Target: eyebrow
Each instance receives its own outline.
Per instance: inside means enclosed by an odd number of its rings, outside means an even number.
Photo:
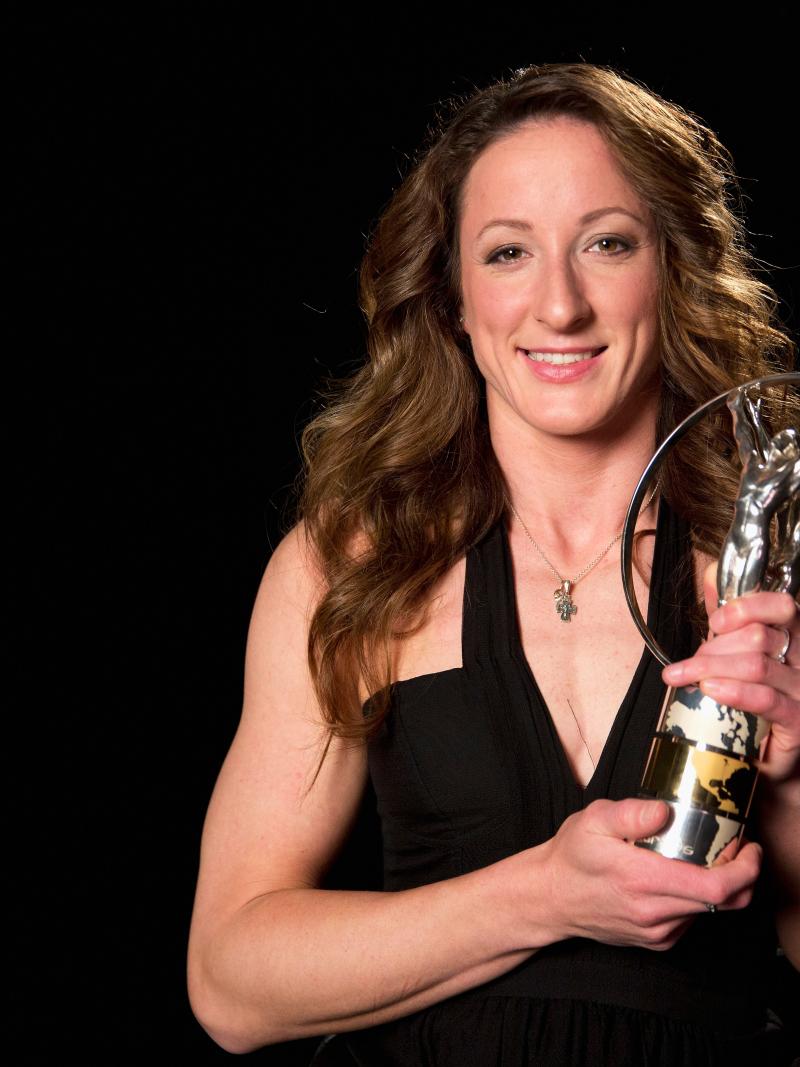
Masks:
[[[646,225],[645,221],[629,210],[620,206],[611,206],[597,209],[582,216],[578,221],[580,225],[588,224],[608,214],[620,213],[626,215],[642,225]],[[488,230],[493,227],[505,227],[529,233],[533,228],[528,222],[518,219],[493,219],[484,226],[478,234],[478,239]]]

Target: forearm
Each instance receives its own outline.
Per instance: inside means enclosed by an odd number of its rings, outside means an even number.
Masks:
[[[781,946],[795,968],[800,969],[800,779],[794,778],[779,785],[772,785],[766,781],[759,783],[758,808],[758,828],[759,840],[764,849],[764,860],[771,877],[775,893],[775,923]]]
[[[214,1039],[231,1052],[244,1052],[278,1041],[370,1026],[406,1015],[487,981],[515,966],[556,937],[548,927],[543,879],[536,877],[536,849],[526,852],[525,911],[531,918],[521,922],[513,885],[520,884],[518,856],[454,879],[402,892],[382,893],[289,889],[268,893],[246,904],[200,947],[190,950],[190,986],[195,1014]]]

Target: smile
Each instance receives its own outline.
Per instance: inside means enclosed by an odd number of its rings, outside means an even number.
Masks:
[[[522,349],[526,356],[533,361],[559,365],[571,364],[588,360],[599,354],[604,349],[600,348],[583,352],[572,352],[568,353],[550,352],[542,352]]]

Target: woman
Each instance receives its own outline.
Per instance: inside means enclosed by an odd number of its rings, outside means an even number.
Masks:
[[[369,361],[342,396],[307,430],[303,522],[280,544],[267,568],[250,623],[243,717],[208,810],[189,952],[189,992],[198,1019],[222,1047],[238,1052],[302,1036],[336,1033],[342,1054],[361,1064],[730,1062],[764,1052],[763,973],[775,951],[770,894],[780,943],[797,967],[800,645],[794,600],[786,594],[758,593],[715,610],[712,561],[724,536],[737,479],[732,434],[722,418],[671,458],[639,522],[637,592],[657,633],[679,660],[663,674],[670,684],[701,680],[704,689],[774,723],[751,841],[711,871],[668,859],[632,845],[665,824],[666,806],[634,797],[663,694],[664,682],[629,618],[619,576],[618,544],[627,502],[659,439],[699,402],[741,381],[787,366],[793,346],[771,322],[772,294],[751,276],[740,224],[728,205],[732,181],[724,148],[694,118],[609,70],[581,64],[535,67],[477,94],[457,111],[395,195],[374,233],[362,270],[362,301],[369,323]],[[318,889],[349,829],[369,776],[376,791],[384,845],[385,893]],[[691,619],[704,571],[712,637],[701,649]]]

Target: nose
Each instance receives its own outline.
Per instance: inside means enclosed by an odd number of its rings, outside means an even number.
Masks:
[[[591,315],[591,307],[578,272],[570,259],[557,260],[552,259],[542,265],[536,277],[532,297],[532,310],[537,320],[557,332],[565,333],[582,326]]]

